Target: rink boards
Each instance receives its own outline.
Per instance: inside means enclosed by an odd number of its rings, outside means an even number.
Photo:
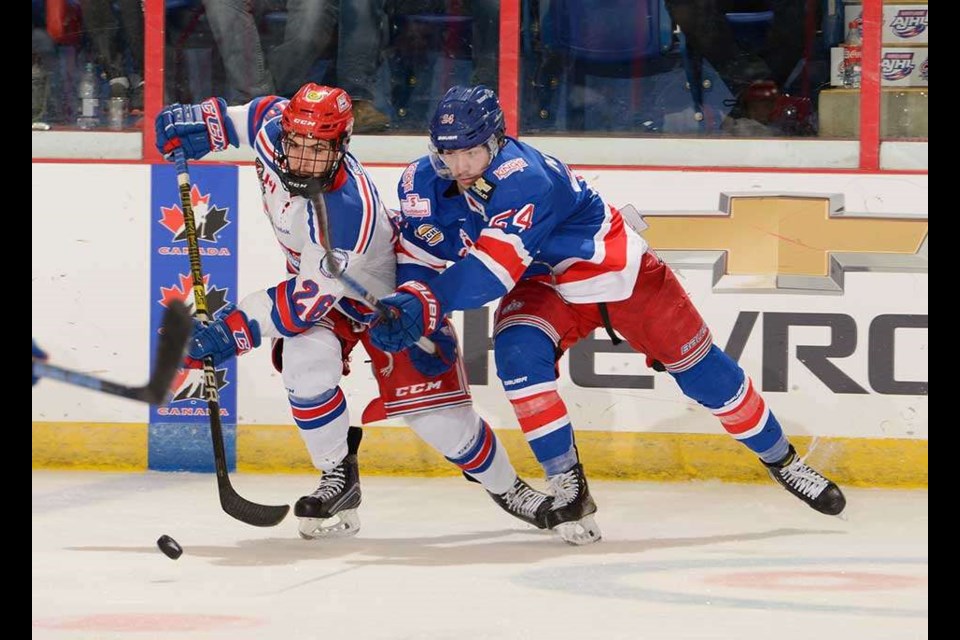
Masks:
[[[710,325],[715,342],[743,364],[794,441],[804,450],[813,447],[811,461],[843,482],[868,486],[925,486],[927,482],[928,367],[927,175],[591,170],[579,171],[617,207],[632,203],[650,224],[644,235],[675,270]],[[145,381],[164,301],[189,295],[189,271],[172,169],[146,165],[33,163],[33,334],[57,363],[134,385]],[[631,479],[715,478],[750,482],[766,476],[750,454],[725,434],[710,413],[683,397],[668,375],[648,370],[641,355],[615,348],[600,331],[565,357],[561,367],[561,390],[576,428],[581,455],[592,476]],[[188,374],[178,380],[176,401],[161,410],[45,380],[33,392],[33,465],[39,467],[212,470],[207,418],[197,379]],[[209,299],[223,305],[284,278],[283,261],[261,212],[254,167],[199,164],[193,167],[195,208],[205,223],[201,245]],[[280,378],[270,365],[267,350],[259,349],[223,370],[221,392],[228,452],[239,470],[264,472],[312,469],[292,421]],[[490,309],[456,315],[477,408],[501,435],[519,468],[539,474],[499,385],[489,347]],[[366,431],[362,453],[364,473],[448,474],[452,467],[397,424],[379,423]],[[361,352],[342,386],[355,417],[377,391]],[[397,207],[395,186],[403,167],[371,167],[370,172],[387,206]]]

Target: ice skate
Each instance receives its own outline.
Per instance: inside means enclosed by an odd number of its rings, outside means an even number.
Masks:
[[[497,494],[487,491],[495,502],[508,513],[540,529],[548,529],[547,516],[553,504],[553,497],[535,489],[518,476],[509,490],[502,494]]]
[[[837,485],[821,474],[804,463],[803,459],[798,456],[794,447],[790,445],[789,451],[786,457],[778,463],[765,464],[771,477],[791,493],[819,512],[829,515],[839,515],[845,507],[845,497]]]
[[[361,529],[357,509],[361,502],[361,492],[357,459],[356,454],[349,454],[338,466],[322,475],[318,488],[311,494],[300,498],[295,504],[294,513],[300,519],[299,532],[301,537],[307,539],[346,537],[355,535]]]
[[[574,545],[583,545],[601,540],[601,533],[592,514],[597,511],[597,507],[589,492],[582,465],[579,463],[568,471],[548,477],[548,489],[553,497],[553,505],[546,518],[547,526],[558,533],[565,542]]]

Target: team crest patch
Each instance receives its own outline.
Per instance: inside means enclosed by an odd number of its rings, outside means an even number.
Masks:
[[[494,175],[500,180],[503,180],[513,173],[518,172],[522,172],[528,165],[523,158],[514,158],[503,163],[503,164],[493,171]]]
[[[407,167],[402,176],[401,181],[402,189],[405,194],[410,192],[414,187],[414,178],[418,164],[414,163]]]
[[[444,237],[442,232],[435,226],[428,224],[420,224],[415,231],[415,235],[429,245],[434,246],[443,241]]]
[[[490,183],[481,177],[471,186],[469,190],[484,202],[489,202],[495,189],[495,185]]]
[[[401,211],[405,217],[416,218],[420,218],[429,217],[431,212],[430,199],[421,199],[417,193],[410,193],[401,202]]]
[[[328,95],[329,92],[322,90],[308,90],[304,96],[304,100],[312,102],[318,102]]]

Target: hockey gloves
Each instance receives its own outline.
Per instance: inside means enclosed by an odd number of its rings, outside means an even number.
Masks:
[[[449,326],[445,324],[439,330],[428,336],[436,347],[436,353],[432,354],[426,352],[416,345],[409,347],[409,356],[412,364],[417,371],[427,377],[435,377],[446,373],[457,360],[457,341],[455,335]]]
[[[188,344],[187,354],[184,360],[184,366],[188,368],[202,368],[204,358],[213,357],[213,364],[217,365],[261,345],[261,335],[258,322],[248,320],[245,313],[234,305],[227,305],[213,322],[205,326],[199,322],[195,322],[193,334]]]
[[[394,294],[382,299],[382,303],[388,307],[391,313],[391,318],[379,318],[370,328],[370,337],[374,345],[383,351],[396,352],[413,345],[421,336],[433,334],[440,326],[443,316],[441,306],[430,288],[424,283],[417,281],[408,281],[400,286]]]
[[[211,151],[221,151],[227,149],[228,145],[239,146],[239,138],[233,124],[226,115],[226,102],[221,98],[209,98],[198,104],[171,104],[160,111],[155,120],[156,146],[160,153],[167,157],[176,147],[182,147],[188,160],[200,159]]]
[[[32,342],[32,358],[35,362],[36,360],[43,361],[47,360],[47,354],[42,350],[38,346],[34,339]],[[34,385],[38,382],[39,378],[34,371],[32,374],[32,384]]]

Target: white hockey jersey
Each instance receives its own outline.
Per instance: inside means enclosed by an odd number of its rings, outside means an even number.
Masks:
[[[264,338],[296,335],[321,322],[330,309],[336,308],[355,320],[365,323],[372,318],[369,307],[330,273],[325,260],[328,246],[336,254],[340,267],[377,297],[389,295],[395,288],[395,243],[397,235],[391,212],[383,206],[375,186],[359,162],[347,152],[332,190],[324,195],[327,214],[327,238],[323,239],[324,225],[310,199],[290,194],[279,178],[273,152],[281,130],[280,117],[289,100],[273,96],[259,97],[244,105],[227,108],[227,115],[235,126],[241,145],[250,144],[256,152],[256,170],[261,189],[263,208],[286,260],[289,277],[270,288],[247,295],[238,305],[249,317],[258,322]]]

